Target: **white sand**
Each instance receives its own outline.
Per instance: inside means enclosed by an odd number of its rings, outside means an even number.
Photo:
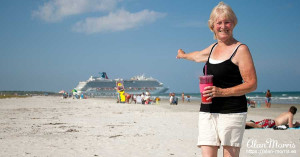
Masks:
[[[0,156],[88,156],[111,157],[164,157],[168,156],[187,157],[192,157],[201,156],[201,150],[196,146],[198,133],[198,120],[199,102],[185,103],[181,103],[177,106],[171,106],[166,102],[156,105],[126,104],[119,104],[113,99],[104,98],[79,100],[48,96],[49,97],[39,97],[0,99]],[[254,156],[298,156],[293,152],[300,153],[300,129],[296,130],[291,130],[253,129],[251,130],[246,130],[241,151],[241,157]],[[259,108],[249,109],[248,120],[260,120],[266,118],[274,118],[280,113],[288,110],[290,105],[272,105],[272,109]],[[270,147],[267,145],[268,139],[272,141],[274,145]],[[300,113],[295,116],[296,120],[300,121]],[[256,145],[249,145],[256,140]],[[222,153],[220,148],[219,157]],[[268,148],[257,148],[259,146]],[[296,106],[300,109],[299,105]]]

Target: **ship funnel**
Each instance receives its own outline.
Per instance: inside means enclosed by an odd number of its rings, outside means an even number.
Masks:
[[[102,72],[101,74],[100,72],[101,78],[108,79],[108,77],[106,73],[107,72]]]

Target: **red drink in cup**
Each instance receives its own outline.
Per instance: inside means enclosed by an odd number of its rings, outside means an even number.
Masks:
[[[208,86],[213,86],[213,75],[203,75],[205,76],[200,76],[199,79],[200,80],[199,83],[200,90],[202,103],[205,104],[210,104],[212,103],[212,99],[208,100],[205,100],[209,97],[204,97],[203,94],[204,90],[205,92],[204,88]]]

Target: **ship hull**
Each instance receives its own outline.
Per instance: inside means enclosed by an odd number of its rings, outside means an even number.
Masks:
[[[116,90],[98,90],[94,89],[96,90],[80,91],[78,91],[78,94],[82,94],[82,93],[86,95],[91,97],[104,96],[116,96],[117,94]],[[159,94],[164,93],[169,89],[164,87],[164,88],[159,89],[155,90],[125,90],[126,93],[133,94],[137,95],[140,94],[147,92],[147,91],[152,94]]]

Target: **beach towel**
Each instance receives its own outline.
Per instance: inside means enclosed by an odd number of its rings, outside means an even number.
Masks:
[[[287,125],[281,125],[279,126],[274,126],[273,129],[276,130],[285,130],[289,128]]]
[[[294,129],[300,129],[300,127],[291,128],[290,129],[288,125],[279,125],[281,126],[276,126],[272,128],[275,130],[281,130]]]

